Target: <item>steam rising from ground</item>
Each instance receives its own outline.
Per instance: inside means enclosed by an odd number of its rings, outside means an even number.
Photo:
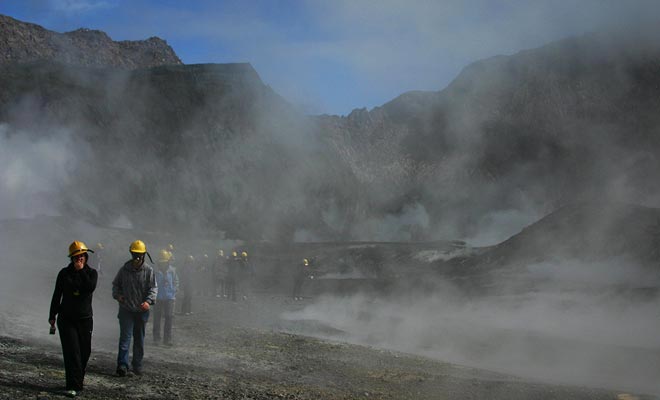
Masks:
[[[89,150],[86,145],[75,140],[68,130],[61,130],[53,134],[35,138],[27,132],[15,131],[5,124],[0,124],[0,184],[0,219],[13,218],[29,218],[39,214],[48,215],[60,215],[60,206],[58,193],[64,185],[68,183],[72,174],[78,166],[76,157]]]
[[[476,231],[473,236],[463,239],[472,246],[486,246],[498,244],[518,233],[522,228],[530,225],[539,220],[542,216],[532,209],[514,209],[499,211],[494,211],[483,216],[478,223]]]
[[[656,394],[660,394],[657,375],[660,358],[659,318],[660,300],[657,294],[638,298],[612,290],[593,268],[575,263],[559,263],[546,273],[559,278],[537,290],[516,294],[468,298],[449,285],[442,286],[431,296],[421,296],[413,289],[400,297],[381,299],[363,295],[341,297],[325,296],[300,311],[284,314],[287,319],[316,321],[344,333],[326,337],[395,350],[414,353],[446,361],[524,376],[546,382],[604,387]],[[559,281],[564,281],[568,269],[580,270],[595,280],[567,290]],[[542,266],[533,266],[534,274]]]
[[[66,265],[65,251],[70,241],[103,242],[112,235],[115,269],[124,259],[128,243],[150,229],[177,234],[176,241],[184,241],[178,230],[201,230],[215,217],[213,228],[232,228],[236,237],[307,241],[339,237],[364,240],[418,240],[424,238],[462,238],[474,245],[496,244],[543,216],[546,204],[530,204],[515,193],[521,182],[538,191],[536,171],[521,166],[514,178],[481,185],[450,185],[441,174],[462,175],[475,164],[472,154],[486,147],[479,142],[485,135],[473,114],[456,113],[452,121],[456,135],[458,153],[469,154],[449,171],[431,169],[422,195],[411,189],[405,168],[396,176],[380,164],[351,175],[338,166],[340,157],[321,145],[313,129],[299,123],[281,123],[281,115],[265,106],[254,115],[246,115],[242,133],[231,139],[232,127],[213,125],[212,134],[204,136],[206,126],[194,119],[173,134],[147,136],[132,119],[145,116],[131,113],[128,106],[116,108],[119,121],[112,121],[117,141],[97,152],[67,129],[52,129],[46,133],[17,131],[5,124],[0,126],[0,219],[54,215],[69,211],[73,217],[38,239],[13,226],[0,232],[3,278],[0,284],[3,311],[23,319],[26,329],[37,331],[46,328],[46,312],[57,271]],[[344,332],[343,340],[417,353],[444,360],[524,375],[546,381],[626,388],[660,394],[657,375],[660,360],[660,322],[657,292],[645,293],[639,286],[659,287],[658,275],[619,258],[596,263],[562,259],[528,264],[525,278],[536,283],[525,291],[512,291],[511,277],[500,276],[494,283],[505,289],[498,295],[468,297],[451,284],[441,283],[434,294],[422,296],[415,286],[395,297],[379,298],[371,296],[323,297],[298,312],[286,314],[287,319],[314,319]],[[99,300],[101,330],[114,339],[117,326],[111,314],[117,305]],[[121,234],[76,221],[87,215],[102,216],[107,226],[142,230]],[[604,139],[598,152],[612,170],[610,156],[620,153]],[[626,190],[625,178],[606,188],[616,198]],[[206,250],[215,249],[222,235],[216,230]],[[109,275],[98,293],[106,300]],[[434,214],[430,206],[444,207],[444,213]],[[152,104],[141,99],[136,102],[148,110]],[[99,165],[94,160],[76,155],[98,155]],[[420,139],[419,146],[440,149]],[[78,182],[78,171],[83,171],[85,185]],[[497,193],[510,201],[502,206]],[[472,229],[462,228],[469,216]],[[357,270],[350,278],[364,278]],[[166,243],[153,243],[154,251]],[[141,214],[149,216],[134,224]],[[143,209],[132,208],[141,201]],[[259,123],[247,124],[254,117]],[[119,84],[112,92],[121,92]],[[201,245],[193,250],[201,254]]]
[[[74,69],[60,77],[72,87],[87,89],[70,95],[99,113],[92,117],[62,101],[40,106],[38,102],[17,99],[17,113],[34,126],[53,127],[49,121],[61,113],[68,129],[50,128],[46,135],[7,125],[0,129],[2,164],[9,165],[0,176],[3,191],[0,218],[56,213],[87,218],[103,225],[154,229],[164,231],[224,231],[231,238],[282,241],[364,240],[375,241],[403,241],[463,239],[474,245],[496,244],[568,201],[596,196],[653,202],[660,190],[654,186],[657,157],[640,155],[620,145],[626,127],[614,125],[604,136],[598,121],[585,120],[560,96],[576,97],[575,93],[545,82],[538,89],[563,93],[547,105],[542,96],[531,98],[532,107],[522,100],[512,106],[490,93],[517,98],[517,84],[530,84],[525,58],[505,57],[471,65],[444,92],[404,95],[400,111],[394,102],[371,112],[360,110],[344,119],[314,119],[299,115],[266,86],[249,66],[187,66],[166,71],[161,75],[146,70],[139,73]],[[181,76],[193,82],[230,83],[231,90],[206,93],[199,84],[172,85]],[[509,106],[526,117],[510,126],[500,120],[511,117]],[[538,116],[563,118],[556,124],[535,124]],[[538,74],[552,71],[562,77],[562,69],[544,63]],[[629,76],[617,77],[617,87],[630,89]],[[469,93],[457,104],[451,103],[452,93]],[[396,113],[404,114],[412,123],[398,122]],[[611,64],[629,60],[624,58],[612,57]],[[600,93],[597,83],[586,91]],[[555,55],[539,49],[539,57]],[[419,105],[420,113],[406,108]],[[601,111],[599,103],[588,106]],[[32,145],[23,135],[35,139]],[[611,159],[625,160],[613,165]]]

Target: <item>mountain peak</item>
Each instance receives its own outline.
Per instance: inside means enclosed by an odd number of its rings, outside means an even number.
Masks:
[[[40,61],[53,61],[84,66],[97,67],[112,67],[126,69],[144,68],[165,65],[179,65],[183,64],[172,48],[163,39],[152,37],[146,40],[134,41],[113,41],[105,32],[86,28],[81,28],[65,33],[54,32],[35,24],[23,22],[7,16],[0,15],[0,64],[21,63]]]

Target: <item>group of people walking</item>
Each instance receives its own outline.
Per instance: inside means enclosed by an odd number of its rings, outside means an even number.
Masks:
[[[183,291],[183,297],[180,311],[183,316],[193,313],[192,304],[193,296],[224,298],[235,302],[239,297],[246,299],[248,295],[248,287],[250,282],[255,275],[255,271],[248,259],[248,252],[235,250],[226,256],[224,250],[220,249],[212,261],[206,254],[196,259],[193,255],[188,255],[184,260],[180,272],[181,287]]]
[[[130,363],[132,372],[138,375],[142,374],[145,330],[150,311],[157,301],[161,302],[155,309],[155,316],[165,315],[165,341],[172,338],[168,334],[168,299],[173,302],[178,282],[172,268],[166,268],[168,260],[161,257],[156,271],[145,260],[145,256],[151,258],[144,243],[140,240],[136,240],[128,247],[131,257],[118,271],[112,282],[112,296],[118,303],[118,316],[120,331],[116,375],[125,377],[129,370],[129,349],[132,341],[133,356]],[[58,273],[49,311],[50,332],[54,334],[58,329],[62,347],[66,383],[65,394],[70,397],[76,397],[84,388],[84,378],[91,351],[91,340],[93,328],[92,298],[98,282],[98,271],[88,266],[89,254],[95,252],[80,241],[74,241],[69,247],[69,255],[70,263]]]
[[[214,261],[196,264],[192,254],[184,259],[180,277],[174,265],[173,245],[159,251],[155,268],[145,261],[145,256],[153,263],[144,241],[136,240],[129,245],[130,258],[117,272],[112,282],[112,298],[118,302],[119,337],[116,376],[123,377],[130,373],[142,375],[146,326],[153,308],[153,336],[154,344],[172,345],[172,329],[175,310],[175,301],[181,285],[184,294],[180,313],[187,315],[192,312],[192,297],[195,292],[236,301],[238,292],[246,299],[245,284],[255,275],[246,251],[233,251],[226,257],[223,250],[219,250]],[[83,390],[86,367],[91,353],[91,340],[93,328],[92,298],[99,279],[99,271],[89,266],[89,253],[95,252],[80,241],[74,241],[69,247],[69,264],[58,272],[50,307],[49,320],[52,335],[59,330],[65,368],[66,388],[65,395],[75,397]],[[301,287],[304,280],[310,276],[311,259],[304,259],[295,274],[293,296],[295,300],[301,299]],[[132,342],[132,359],[128,359]],[[97,250],[102,250],[103,246],[97,245]]]

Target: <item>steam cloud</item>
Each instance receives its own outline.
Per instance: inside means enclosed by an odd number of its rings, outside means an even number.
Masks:
[[[78,166],[76,155],[88,151],[87,146],[75,141],[70,132],[63,129],[48,135],[44,135],[36,138],[30,133],[12,130],[7,124],[0,124],[0,164],[3,168],[0,172],[0,219],[17,218],[29,218],[39,215],[60,215],[60,207],[58,194],[62,187],[68,184],[70,177]]]

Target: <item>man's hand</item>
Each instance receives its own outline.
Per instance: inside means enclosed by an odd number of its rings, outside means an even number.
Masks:
[[[140,306],[140,308],[144,311],[148,311],[150,308],[150,306],[148,302],[143,302]]]
[[[123,295],[119,295],[121,296],[118,296],[117,301],[120,303],[124,303],[125,299]]]
[[[50,319],[52,320],[49,320],[50,325],[53,327],[55,326],[56,320],[54,319]]]

